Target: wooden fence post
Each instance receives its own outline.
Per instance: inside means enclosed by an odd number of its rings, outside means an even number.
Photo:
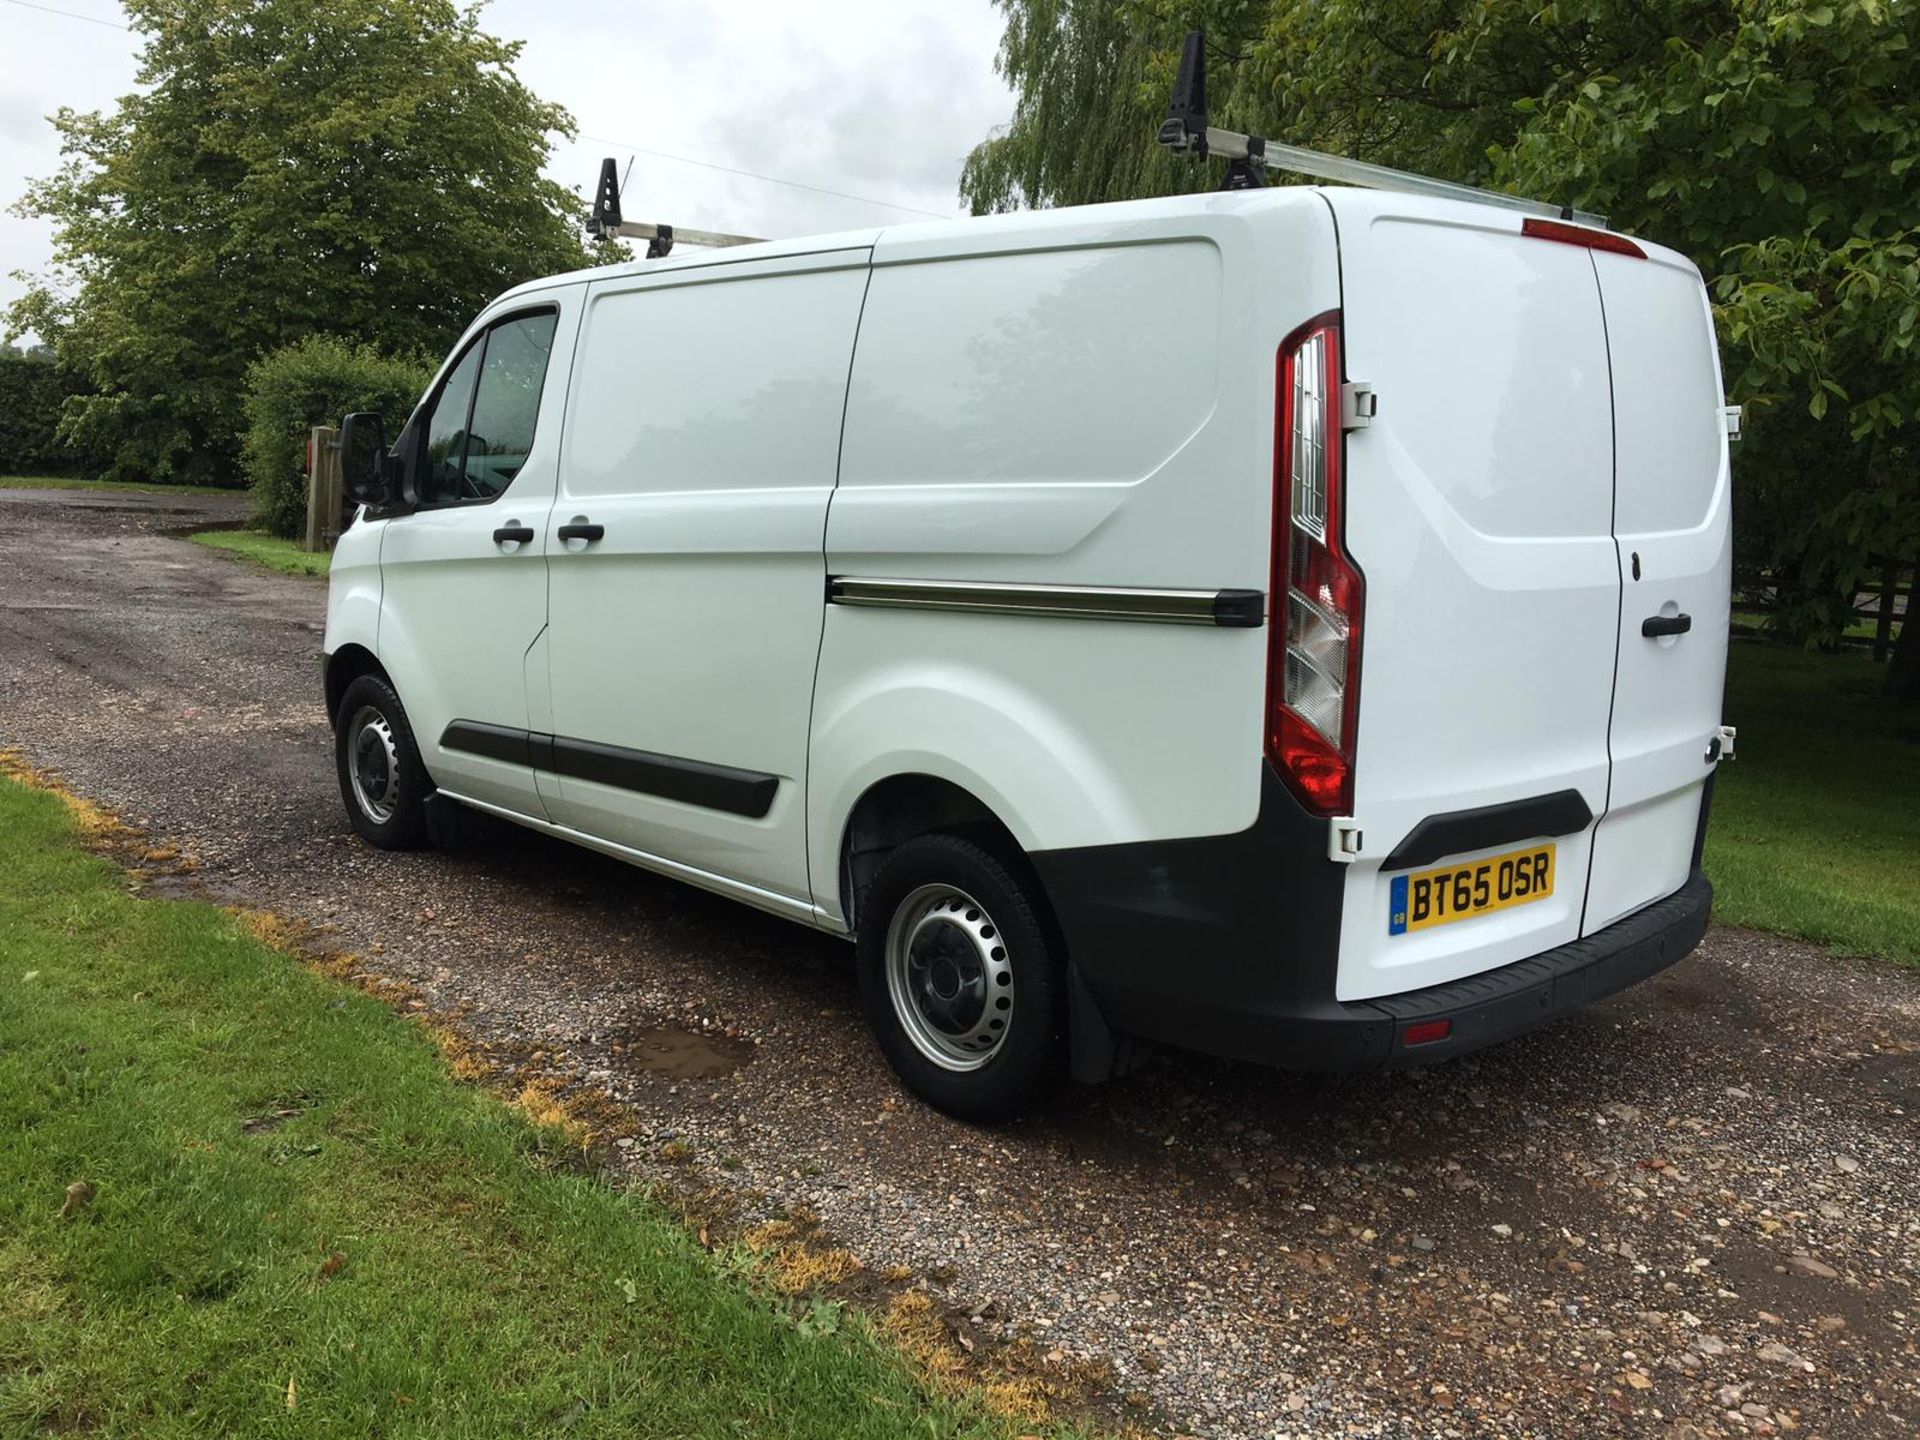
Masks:
[[[1890,651],[1894,603],[1898,590],[1900,567],[1897,559],[1889,558],[1884,569],[1878,600],[1873,653],[1875,663],[1885,662]]]
[[[311,428],[308,445],[308,472],[309,478],[307,520],[303,549],[309,552],[321,552],[328,549],[340,526],[342,503],[342,468],[337,443],[339,432],[335,427],[320,426]]]

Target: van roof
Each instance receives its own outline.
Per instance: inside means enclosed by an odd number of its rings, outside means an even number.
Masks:
[[[660,259],[638,259],[537,278],[504,293],[501,299],[564,283],[693,268],[708,265],[876,247],[881,240],[912,242],[917,251],[936,250],[949,240],[955,252],[975,251],[986,238],[1016,241],[1058,230],[1085,227],[1090,221],[1116,224],[1165,219],[1182,215],[1241,213],[1295,204],[1321,186],[1274,186],[1263,190],[1201,193],[1039,210],[1025,210],[784,238],[722,248],[684,249]]]
[[[902,247],[914,260],[1044,244],[1049,232],[1164,221],[1184,216],[1229,216],[1282,209],[1322,196],[1339,210],[1415,215],[1436,220],[1485,220],[1490,214],[1520,221],[1512,211],[1467,201],[1342,185],[1280,184],[1252,190],[1200,192],[1139,200],[969,216],[769,240],[721,248],[689,248],[660,259],[638,259],[537,278],[505,292],[501,300],[561,284],[846,250]],[[1660,258],[1692,268],[1686,257],[1666,250]]]

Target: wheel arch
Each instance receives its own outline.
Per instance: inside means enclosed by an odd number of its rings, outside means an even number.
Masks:
[[[337,716],[341,700],[350,684],[363,675],[376,675],[391,685],[391,677],[372,651],[356,643],[346,643],[327,657],[324,678],[325,701],[330,725]]]
[[[859,907],[867,886],[887,854],[901,844],[920,835],[943,831],[973,837],[1009,864],[1017,864],[1036,888],[1036,899],[1045,899],[1015,833],[984,800],[954,781],[925,772],[901,772],[869,784],[852,807],[841,831],[837,871],[842,911],[849,930],[857,929]]]

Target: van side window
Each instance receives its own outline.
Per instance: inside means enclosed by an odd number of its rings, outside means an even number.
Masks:
[[[426,463],[419,501],[423,505],[489,501],[504,491],[521,469],[531,449],[541,394],[558,317],[554,311],[517,316],[492,327],[473,343],[449,373],[425,426]]]
[[[423,504],[441,503],[459,496],[468,420],[472,404],[475,380],[484,351],[484,337],[475,341],[451,371],[426,424],[426,465],[418,499]]]

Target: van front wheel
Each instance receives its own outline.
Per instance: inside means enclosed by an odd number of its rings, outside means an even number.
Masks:
[[[933,834],[907,841],[883,862],[860,906],[857,942],[863,1002],[882,1052],[911,1090],[946,1113],[970,1121],[1002,1120],[1027,1106],[1054,1065],[1061,1026],[1060,967],[1032,901],[1006,866],[989,851],[957,835]]]
[[[399,697],[384,679],[372,674],[360,676],[346,689],[335,717],[337,770],[342,797],[353,830],[381,850],[419,849],[427,839],[425,801],[433,788]]]

